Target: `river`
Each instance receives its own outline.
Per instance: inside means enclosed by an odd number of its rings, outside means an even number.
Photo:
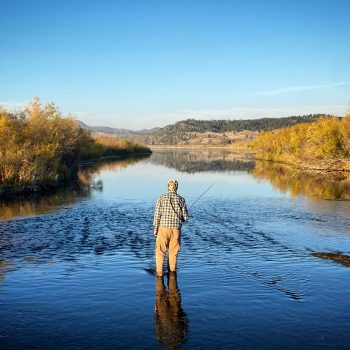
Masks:
[[[347,175],[337,173],[336,178],[330,176],[305,174],[270,163],[254,161],[249,155],[238,155],[228,150],[157,150],[149,157],[138,157],[85,164],[78,173],[82,184],[44,196],[0,203],[0,349],[154,349],[158,348],[211,349],[348,349],[350,342],[350,269],[346,259],[350,253],[350,181]],[[190,210],[190,218],[183,228],[177,275],[157,279],[154,275],[154,242],[152,227],[153,209],[158,196],[163,193],[170,178],[176,178],[179,183],[178,193],[185,197],[189,207],[209,186],[213,185]],[[345,259],[332,259],[333,255]]]

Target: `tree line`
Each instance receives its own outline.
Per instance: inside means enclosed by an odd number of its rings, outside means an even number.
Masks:
[[[94,158],[112,155],[146,152],[151,152],[148,148],[141,146],[129,141],[106,138],[93,138],[89,131],[81,129],[75,119],[70,115],[64,116],[53,103],[42,104],[38,98],[34,98],[24,109],[18,112],[11,112],[0,106],[0,192],[5,188],[31,186],[34,190],[44,186],[56,186],[60,183],[76,178],[79,160]]]
[[[188,132],[206,132],[208,131],[220,133],[235,131],[238,132],[246,130],[257,131],[266,131],[294,125],[300,123],[312,122],[322,117],[330,117],[330,115],[320,114],[309,114],[310,115],[284,117],[282,118],[267,118],[253,119],[231,120],[201,120],[189,119],[175,123],[174,125],[168,126],[162,129],[185,130]]]
[[[296,164],[301,163],[308,164],[314,163],[313,167],[323,168],[328,166],[333,161],[342,161],[343,166],[350,158],[350,115],[343,118],[322,118],[312,123],[303,123],[291,127],[263,133],[259,134],[257,138],[252,145],[256,152],[257,158]]]

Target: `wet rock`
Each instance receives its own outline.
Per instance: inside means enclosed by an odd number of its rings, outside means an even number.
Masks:
[[[328,260],[332,260],[346,267],[350,267],[350,256],[344,254],[340,252],[314,252],[310,255],[317,257]]]

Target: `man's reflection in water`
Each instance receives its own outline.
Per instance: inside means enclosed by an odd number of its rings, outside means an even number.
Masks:
[[[176,273],[169,273],[168,278],[168,291],[165,287],[163,277],[156,277],[156,294],[155,317],[155,326],[156,336],[159,342],[167,349],[177,349],[184,341],[188,333],[188,320],[186,315],[181,306],[181,295],[177,285],[177,278]]]

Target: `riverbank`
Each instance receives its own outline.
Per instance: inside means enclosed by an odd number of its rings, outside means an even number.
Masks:
[[[262,133],[252,143],[252,147],[255,153],[257,159],[272,161],[291,165],[299,169],[318,172],[339,171],[350,171],[350,115],[343,118],[324,118],[312,123],[295,125],[295,126]]]
[[[278,165],[287,166],[295,169],[299,171],[306,172],[312,174],[323,174],[341,172],[350,172],[350,159],[342,159],[326,160],[320,161],[311,159],[309,160],[302,160],[298,159],[288,160],[284,159],[278,160],[274,160],[262,158],[259,158],[256,153],[251,153],[255,160],[269,162],[278,166]]]
[[[0,197],[6,197],[16,195],[24,195],[47,192],[77,180],[77,173],[80,161],[84,161],[112,156],[127,156],[142,153],[152,154],[149,148],[130,141],[101,138],[94,138],[89,131],[81,129],[75,119],[70,116],[64,116],[53,103],[43,104],[36,97],[21,111],[13,113],[0,106]]]
[[[132,153],[126,153],[96,158],[92,158],[83,160],[78,163],[77,169],[74,177],[68,179],[64,182],[60,182],[48,184],[39,183],[11,185],[0,184],[0,199],[5,200],[25,198],[39,196],[46,194],[52,194],[56,191],[63,188],[80,191],[90,187],[92,185],[85,180],[78,177],[78,169],[103,163],[117,160],[121,161],[126,160],[138,160],[151,155],[153,151],[148,152]]]

